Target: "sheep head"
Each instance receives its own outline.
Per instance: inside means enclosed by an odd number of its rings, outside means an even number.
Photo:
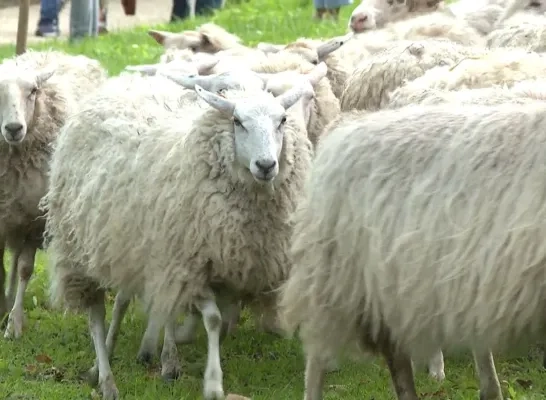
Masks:
[[[256,182],[263,184],[272,183],[279,173],[279,160],[283,144],[285,127],[289,116],[286,112],[302,98],[312,97],[314,93],[309,83],[298,85],[279,96],[275,97],[270,93],[261,90],[245,92],[241,92],[242,96],[230,98],[230,96],[224,97],[206,90],[195,84],[195,90],[200,97],[211,106],[233,120],[233,130],[236,161],[240,166],[248,170]]]
[[[29,127],[31,126],[35,118],[36,109],[40,108],[39,104],[43,99],[43,90],[45,85],[55,72],[55,68],[50,68],[33,71],[24,70],[20,72],[16,63],[10,63],[6,62],[2,66],[0,73],[0,130],[5,141],[10,145],[16,146],[21,144],[25,138]]]

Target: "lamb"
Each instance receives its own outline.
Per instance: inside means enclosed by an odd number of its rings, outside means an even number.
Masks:
[[[323,60],[328,68],[327,77],[330,82],[334,94],[338,100],[341,96],[345,83],[352,69],[352,65],[348,64],[346,59],[343,54],[338,53],[339,49],[343,47],[345,43],[351,39],[353,35],[351,33],[342,37],[337,37],[325,42],[317,40],[302,38],[279,49],[273,46],[262,46],[264,52],[269,53],[285,52],[297,54],[301,56],[312,64],[317,65]]]
[[[433,67],[442,66],[451,67],[461,60],[468,56],[485,52],[485,49],[466,47],[458,45],[446,40],[429,40],[409,42],[402,42],[394,45],[382,53],[376,55],[370,59],[362,62],[353,72],[346,82],[345,89],[340,100],[341,110],[345,111],[353,109],[377,110],[387,105],[389,101],[389,93],[403,84],[407,80],[412,80],[421,76]]]
[[[529,53],[522,49],[497,49],[481,56],[462,60],[454,67],[437,67],[429,70],[422,76],[402,86],[399,90],[397,95],[402,98],[410,97],[414,92],[426,89],[438,89],[446,91],[457,90],[464,88],[473,89],[491,87],[497,85],[503,85],[510,88],[519,81],[531,79],[540,79],[545,77],[546,65],[546,57],[536,53]]]
[[[4,293],[5,277],[3,261],[0,270],[0,318],[11,308],[4,337],[19,339],[23,334],[24,311],[23,304],[25,291],[34,269],[36,249],[42,248],[44,221],[38,207],[39,199],[45,194],[48,183],[47,171],[51,153],[51,146],[55,141],[61,127],[68,116],[77,110],[78,99],[82,93],[91,91],[106,78],[106,72],[97,61],[83,56],[72,56],[56,51],[30,51],[11,59],[5,59],[0,66],[0,128],[2,136],[0,143],[0,160],[2,172],[0,179],[0,239],[2,256],[6,247],[12,250],[11,282],[7,300]]]
[[[280,306],[283,324],[290,334],[298,329],[307,356],[305,400],[320,399],[325,361],[356,343],[364,349],[376,349],[386,357],[398,399],[417,400],[409,358],[426,359],[434,349],[472,348],[480,371],[480,398],[503,399],[490,350],[501,350],[521,340],[531,340],[542,334],[545,322],[544,306],[546,299],[543,237],[546,233],[545,181],[546,103],[536,102],[531,104],[486,106],[468,105],[413,106],[370,113],[354,111],[343,114],[329,126],[329,132],[319,145],[306,185],[305,194],[296,211],[291,253],[294,265],[282,290]],[[485,370],[491,373],[489,379],[483,379]]]
[[[165,49],[169,48],[188,49],[194,52],[198,52],[215,53],[222,50],[231,49],[251,50],[242,44],[242,40],[238,37],[228,32],[223,28],[213,23],[206,23],[198,27],[197,31],[185,31],[177,33],[155,30],[148,30],[149,35],[154,38],[158,44],[162,45]]]
[[[298,200],[305,174],[310,164],[313,151],[305,129],[302,107],[286,112],[294,104],[308,103],[314,94],[308,82],[276,98],[264,91],[225,91],[222,97],[196,86],[195,91],[209,106],[203,109],[195,107],[181,110],[166,110],[154,127],[139,124],[121,114],[105,119],[102,124],[95,124],[95,109],[101,106],[100,98],[86,100],[87,108],[67,123],[53,156],[50,189],[44,200],[50,241],[52,296],[55,304],[63,303],[71,309],[87,309],[98,359],[100,390],[106,399],[117,398],[118,394],[109,365],[104,335],[104,299],[101,287],[110,287],[140,293],[149,315],[158,316],[170,332],[177,314],[194,307],[202,313],[209,340],[209,353],[205,375],[204,395],[206,399],[223,398],[222,375],[218,345],[221,315],[214,296],[226,292],[268,302],[270,290],[275,288],[286,278],[290,265],[286,254],[291,230],[289,216]],[[79,161],[68,174],[64,173],[73,158]],[[94,201],[92,213],[87,206],[92,196]],[[184,117],[192,114],[190,124]],[[109,174],[113,167],[120,173]],[[125,235],[115,234],[121,228]]]
[[[525,104],[536,101],[546,101],[546,81],[542,80],[528,80],[519,82],[510,88],[497,85],[491,87],[476,89],[464,89],[453,91],[445,91],[437,89],[425,88],[410,92],[405,92],[403,87],[392,92],[390,102],[386,108],[391,109],[395,109],[414,104],[431,105],[452,103],[494,105],[508,102],[520,104]]]

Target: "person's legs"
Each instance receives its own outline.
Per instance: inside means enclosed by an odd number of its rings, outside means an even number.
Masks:
[[[173,4],[171,16],[171,22],[174,22],[179,19],[184,19],[188,17],[189,15],[189,8],[187,4],[187,0],[173,0]],[[197,10],[197,5],[196,8]]]
[[[221,7],[221,0],[197,0],[196,5],[196,14],[199,15],[206,15],[212,13],[213,10]]]
[[[58,14],[61,4],[60,0],[41,0],[40,7],[40,17],[37,28],[36,33],[35,31],[36,36],[50,37],[59,35],[58,20]]]
[[[313,18],[316,20],[322,20],[327,10],[325,6],[325,0],[314,0],[315,13]]]
[[[83,38],[87,36],[98,36],[99,0],[71,0],[70,23],[70,41]]]
[[[107,13],[108,1],[106,0],[100,0],[99,3],[99,12],[98,33],[100,34],[104,34],[108,33],[107,26]]]

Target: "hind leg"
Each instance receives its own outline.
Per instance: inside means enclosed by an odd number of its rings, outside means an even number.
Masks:
[[[477,372],[479,377],[480,387],[480,400],[503,400],[502,392],[497,375],[493,357],[491,352],[478,352],[474,351],[473,353]]]
[[[439,381],[445,380],[444,363],[443,354],[441,350],[434,354],[429,361],[428,366],[428,372],[431,377]]]
[[[387,362],[393,384],[398,400],[418,400],[418,397],[416,393],[413,375],[412,365],[410,357],[394,348],[394,346],[386,345],[381,351]]]
[[[161,376],[166,380],[173,380],[179,378],[181,371],[181,366],[178,355],[175,337],[176,324],[174,321],[170,321],[165,324],[164,337],[164,341],[161,356],[161,363],[162,367]]]
[[[304,400],[322,400],[323,396],[323,389],[325,376],[327,369],[327,362],[324,358],[320,356],[320,351],[308,350],[306,356],[305,383],[305,387]]]
[[[98,292],[94,302],[90,305],[88,310],[89,314],[89,329],[92,337],[98,364],[98,384],[103,400],[118,400],[119,394],[110,365],[108,350],[106,346],[106,341],[105,314],[106,314],[104,298],[104,291]]]
[[[108,330],[108,333],[106,339],[106,347],[109,359],[111,359],[119,332],[120,326],[130,302],[132,296],[126,293],[121,289],[116,296],[112,314],[112,320]],[[99,371],[98,358],[96,358],[94,365],[88,372],[89,381],[96,385],[99,378]]]
[[[36,247],[26,242],[23,247],[20,255],[16,261],[19,273],[19,282],[13,307],[8,318],[8,324],[4,336],[6,338],[13,338],[17,339],[21,337],[22,333],[24,316],[23,302],[27,286],[34,270],[35,257],[36,253]]]

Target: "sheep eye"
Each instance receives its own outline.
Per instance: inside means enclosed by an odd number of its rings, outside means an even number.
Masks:
[[[284,117],[281,119],[280,125],[281,125],[285,124],[287,120],[286,116],[282,116]]]
[[[532,1],[529,5],[531,7],[535,8],[539,8],[541,6],[541,2],[536,1]]]
[[[238,126],[242,126],[241,122],[236,118],[233,118],[234,125]]]
[[[32,96],[36,95],[38,89],[36,88],[38,87],[33,87],[30,92],[30,96]]]
[[[311,63],[314,65],[318,65],[318,61],[317,60],[313,60]]]

